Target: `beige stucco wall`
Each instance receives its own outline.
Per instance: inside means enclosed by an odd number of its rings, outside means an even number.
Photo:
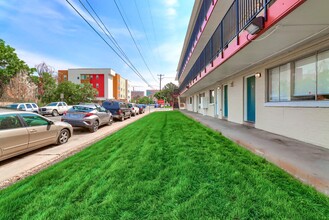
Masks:
[[[290,53],[274,59],[248,70],[239,73],[234,76],[221,81],[194,94],[194,97],[203,92],[209,96],[209,89],[214,89],[218,91],[218,87],[220,88],[217,96],[218,100],[219,115],[218,118],[222,118],[223,108],[222,110],[223,85],[228,85],[228,120],[240,124],[244,123],[245,102],[244,81],[245,77],[253,74],[257,72],[261,72],[261,77],[256,79],[256,118],[255,127],[266,131],[285,136],[327,148],[329,148],[329,105],[325,107],[311,107],[267,106],[266,101],[266,73],[267,69],[304,57],[322,48],[321,45],[315,45],[309,44]],[[206,114],[215,118],[215,105],[207,110]],[[329,39],[324,46],[329,47]],[[188,106],[188,110],[192,110],[192,106]]]
[[[265,106],[265,88],[266,81],[265,77],[261,77],[256,80],[256,120],[255,127],[259,129],[286,136],[306,142],[324,147],[329,148],[329,108],[305,107],[290,107],[286,106],[276,107]],[[262,76],[266,76],[265,75],[265,69],[262,70]]]

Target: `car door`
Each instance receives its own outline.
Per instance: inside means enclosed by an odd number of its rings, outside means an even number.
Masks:
[[[26,108],[26,111],[33,112],[33,108],[31,104],[27,103],[25,104]]]
[[[57,106],[58,106],[58,112],[59,114],[63,114],[64,112],[64,108],[62,102],[59,102]]]
[[[29,143],[28,148],[36,148],[48,145],[48,144],[55,143],[57,138],[58,129],[53,125],[51,125],[47,119],[36,114],[30,113],[23,113],[19,115],[23,118],[23,119],[27,126],[27,128],[29,135]]]
[[[19,119],[16,114],[4,114],[0,115],[0,158],[4,157],[8,157],[10,155],[18,154],[18,153],[26,150],[28,146],[28,143],[29,135],[27,130],[23,125]]]
[[[101,107],[97,107],[97,112],[98,112],[97,114],[100,119],[101,123],[100,121],[100,124],[104,124],[109,122],[110,118],[108,113],[107,113],[105,108]]]

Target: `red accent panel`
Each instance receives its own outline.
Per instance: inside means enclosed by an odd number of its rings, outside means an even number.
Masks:
[[[235,54],[242,49],[247,45],[254,39],[258,37],[267,30],[290,13],[292,11],[307,0],[277,0],[267,11],[268,18],[266,22],[265,21],[265,26],[263,30],[256,35],[248,36],[247,31],[242,31],[237,38],[239,38],[239,44],[234,43],[230,43],[227,48],[222,52],[222,56],[220,56],[213,60],[213,67],[209,66],[209,64],[206,68],[208,72],[205,74],[195,82],[193,81],[192,86],[197,83],[203,78]],[[187,89],[185,89],[181,94],[185,93]]]
[[[95,96],[98,97],[104,97],[104,74],[89,74],[93,77],[90,80],[91,85],[92,83],[93,88],[94,88],[98,91],[98,95]],[[98,84],[98,89],[97,87]]]

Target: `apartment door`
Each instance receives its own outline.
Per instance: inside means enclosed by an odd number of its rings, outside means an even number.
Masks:
[[[223,90],[223,117],[226,118],[228,117],[228,85],[224,85]]]
[[[251,76],[246,79],[246,88],[247,92],[246,97],[247,106],[246,112],[247,116],[246,118],[248,122],[255,122],[255,109],[256,105],[255,96],[255,76]]]

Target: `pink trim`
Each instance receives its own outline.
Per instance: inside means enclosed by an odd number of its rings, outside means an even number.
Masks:
[[[202,76],[194,83],[194,79],[192,86],[197,83],[203,78],[209,74],[215,69],[242,49],[251,42],[251,40],[255,39],[274,25],[307,0],[277,0],[267,11],[268,18],[266,22],[265,21],[265,26],[263,30],[256,35],[252,36],[248,36],[248,33],[245,31],[240,32],[239,36],[237,36],[239,39],[239,44],[230,43],[226,49],[221,52],[221,55],[216,58],[211,62],[213,66],[207,72],[207,73]],[[187,89],[185,89],[181,94],[185,93]],[[206,68],[207,70],[209,63]],[[187,66],[188,62],[185,65]],[[216,1],[217,4],[217,0]]]

